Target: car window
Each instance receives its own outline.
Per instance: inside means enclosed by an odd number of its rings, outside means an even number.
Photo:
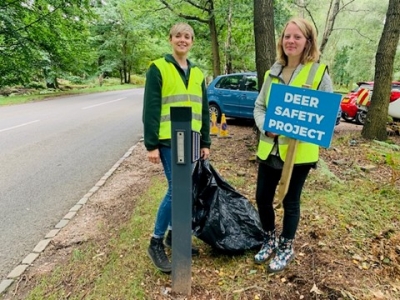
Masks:
[[[222,77],[219,81],[215,86],[217,88],[225,89],[238,90],[240,87],[240,81],[242,77],[243,76],[225,76],[227,77]]]
[[[248,76],[245,78],[244,85],[244,89],[247,91],[258,91],[257,78],[256,76]]]

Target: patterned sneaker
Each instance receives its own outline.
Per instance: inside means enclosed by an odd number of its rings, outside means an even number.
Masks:
[[[272,230],[274,231],[265,232],[265,239],[260,251],[254,256],[255,263],[260,264],[268,260],[272,255],[275,251],[277,247],[277,242],[275,230]]]
[[[268,272],[271,273],[275,273],[283,271],[287,266],[294,258],[295,256],[293,248],[293,239],[287,239],[281,236],[280,238],[279,236],[279,242],[278,247],[277,247],[275,256],[270,262],[268,268]]]

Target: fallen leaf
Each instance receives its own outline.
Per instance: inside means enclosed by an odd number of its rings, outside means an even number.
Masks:
[[[315,293],[319,295],[321,295],[324,293],[320,290],[319,290],[315,283],[314,284],[311,290],[310,289],[310,293]]]

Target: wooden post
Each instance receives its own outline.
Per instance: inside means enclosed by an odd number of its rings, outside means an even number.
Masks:
[[[283,200],[287,193],[294,165],[295,157],[297,149],[298,143],[299,141],[295,139],[290,138],[289,141],[288,145],[288,149],[281,176],[278,186],[278,192],[277,190],[278,198],[278,202],[277,207],[278,209],[281,205]]]
[[[295,158],[299,141],[295,139],[289,137],[288,148],[280,180],[278,184],[278,188],[277,193],[278,202],[275,208],[280,208],[288,190],[291,178],[294,165]],[[306,88],[310,88],[310,85],[305,84],[301,87]]]

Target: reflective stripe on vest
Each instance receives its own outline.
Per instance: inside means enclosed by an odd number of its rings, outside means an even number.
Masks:
[[[174,64],[166,61],[163,57],[153,62],[160,71],[162,79],[162,100],[159,136],[160,140],[171,138],[171,128],[170,107],[177,107],[190,106],[192,109],[192,131],[200,132],[202,124],[202,83],[204,79],[203,73],[201,71],[198,67],[191,67],[190,72],[188,86],[187,88]]]
[[[290,86],[301,87],[305,85],[309,85],[311,89],[317,90],[326,70],[326,65],[311,62],[306,64],[299,73],[292,81]],[[319,146],[311,143],[299,141],[294,164],[310,163],[318,161],[319,153]],[[268,137],[263,133],[261,133],[258,147],[257,156],[264,161],[272,151],[274,144],[274,139]],[[285,160],[288,148],[289,139],[283,135],[279,135],[278,140],[279,155],[284,162]],[[271,77],[268,70],[265,75],[265,80],[264,85],[267,85],[266,98],[266,107],[268,107],[271,83],[281,83],[279,77]]]

